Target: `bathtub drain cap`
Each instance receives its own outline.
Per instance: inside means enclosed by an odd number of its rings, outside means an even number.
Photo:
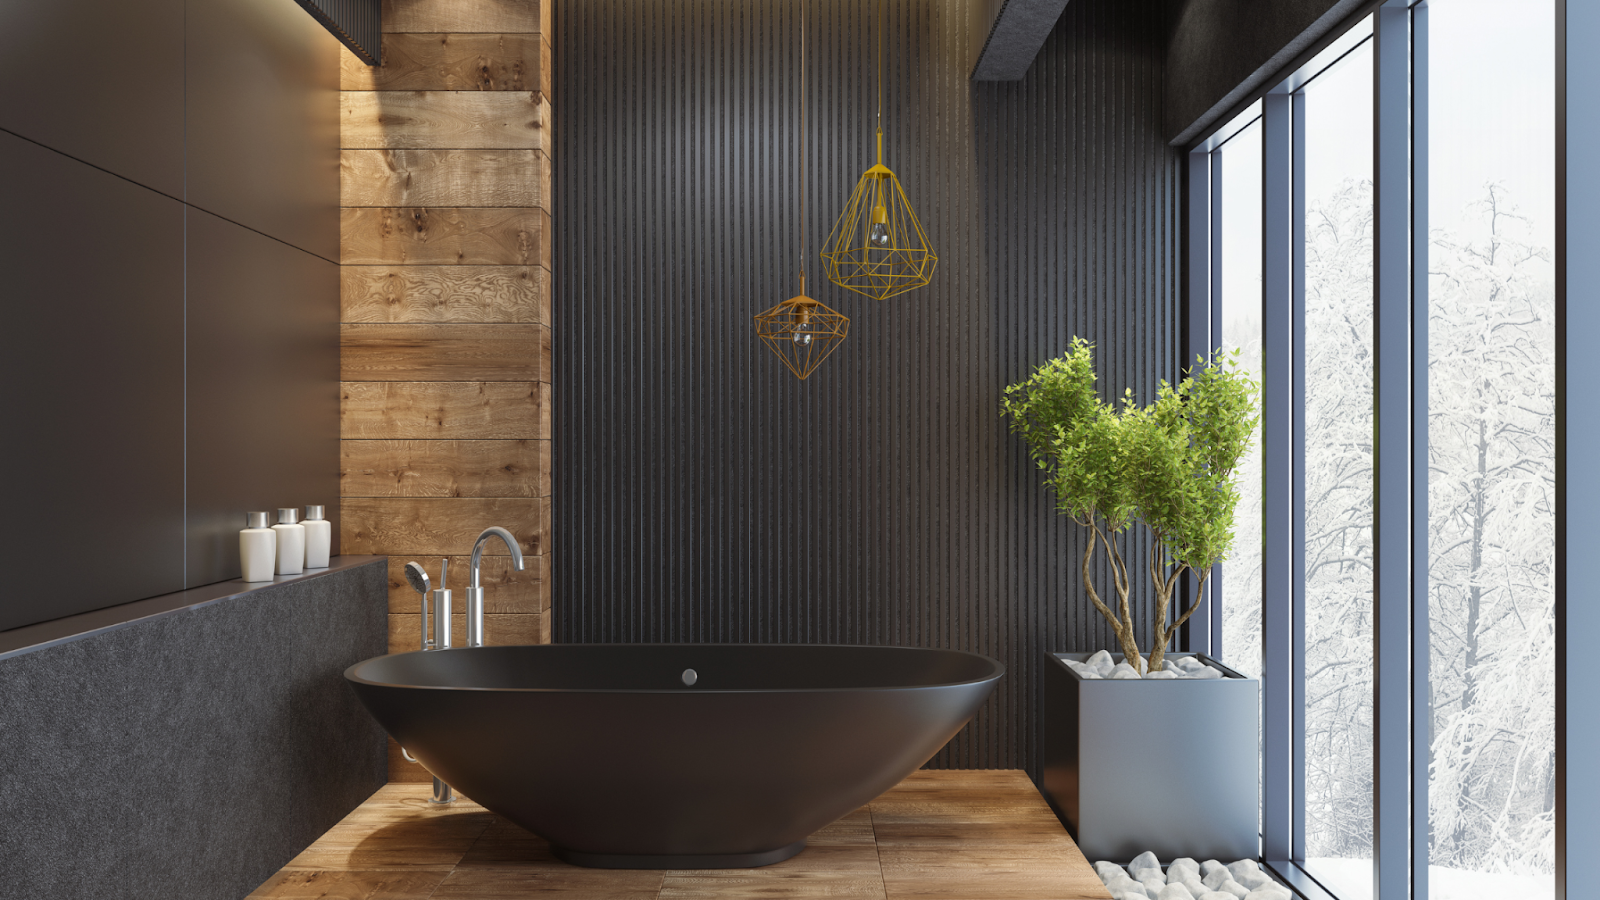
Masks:
[[[687,668],[682,672],[681,679],[686,686],[693,686],[696,682],[698,678],[697,672],[691,668]]]

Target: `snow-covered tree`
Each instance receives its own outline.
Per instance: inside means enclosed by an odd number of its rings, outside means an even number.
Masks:
[[[1471,237],[1436,231],[1431,241],[1429,330],[1430,685],[1433,713],[1430,778],[1433,863],[1454,868],[1533,874],[1551,873],[1554,860],[1554,653],[1553,568],[1554,526],[1554,311],[1549,252],[1528,242],[1529,223],[1518,213],[1501,185],[1491,184],[1463,222]]]
[[[1371,858],[1373,683],[1372,525],[1373,517],[1373,199],[1371,182],[1348,180],[1332,196],[1309,207],[1306,226],[1305,317],[1306,350],[1305,405],[1305,741],[1306,844],[1308,857]]]

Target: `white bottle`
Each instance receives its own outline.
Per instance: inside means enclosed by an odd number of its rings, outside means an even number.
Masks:
[[[278,535],[269,525],[269,512],[247,512],[247,527],[239,532],[242,579],[246,582],[268,582],[273,580]]]
[[[320,505],[310,505],[305,507],[305,520],[302,524],[305,530],[305,567],[310,570],[329,567],[331,545],[331,523],[325,519],[325,507]]]
[[[297,575],[303,572],[305,565],[306,530],[303,525],[297,523],[298,510],[293,508],[278,508],[278,524],[271,527],[277,534],[277,551],[276,574],[281,575]]]

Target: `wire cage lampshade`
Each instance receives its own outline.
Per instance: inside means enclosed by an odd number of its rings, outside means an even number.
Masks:
[[[848,334],[849,319],[816,300],[805,295],[805,275],[800,275],[801,293],[779,303],[754,317],[758,336],[797,378],[804,380],[814,372]]]
[[[926,234],[894,172],[884,165],[882,113],[883,79],[883,0],[878,0],[875,54],[877,103],[876,163],[862,175],[826,241],[821,254],[829,281],[878,301],[928,285],[939,258],[931,249]]]
[[[878,162],[862,175],[825,244],[822,256],[830,282],[879,301],[929,284],[939,258],[930,248],[928,239],[895,174],[882,163],[882,131],[877,134]]]
[[[804,261],[806,257],[805,150],[806,119],[805,111],[805,19],[803,5],[800,20],[800,74],[797,184],[799,237],[800,293],[754,316],[758,337],[799,380],[807,379],[848,335],[849,319],[822,303],[806,295]]]

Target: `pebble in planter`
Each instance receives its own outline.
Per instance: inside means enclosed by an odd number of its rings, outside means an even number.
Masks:
[[[1072,660],[1063,660],[1064,664],[1082,677],[1088,679],[1135,679],[1158,680],[1189,679],[1216,679],[1224,677],[1221,671],[1194,657],[1180,657],[1169,661],[1163,671],[1141,673],[1128,664],[1115,662],[1109,652],[1103,650],[1096,653],[1082,663]]]
[[[1265,873],[1253,860],[1243,859],[1227,864],[1212,859],[1199,864],[1191,858],[1176,859],[1164,871],[1156,854],[1147,851],[1134,859],[1126,869],[1108,861],[1095,862],[1094,869],[1115,900],[1293,900],[1292,893]]]

